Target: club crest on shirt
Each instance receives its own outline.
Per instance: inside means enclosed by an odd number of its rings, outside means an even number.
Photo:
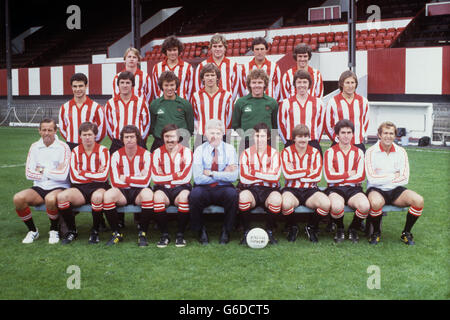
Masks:
[[[177,111],[180,112],[184,111],[183,110],[181,107],[177,107]]]
[[[266,105],[265,108],[266,110],[270,110],[270,106],[268,105]]]
[[[158,109],[157,114],[164,114],[165,113],[163,109]]]
[[[250,105],[246,106],[243,110],[243,112],[252,112],[252,107],[253,106]]]

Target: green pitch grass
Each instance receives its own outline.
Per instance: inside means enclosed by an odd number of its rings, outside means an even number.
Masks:
[[[125,240],[116,247],[108,248],[104,245],[110,235],[106,233],[101,234],[101,243],[94,246],[87,243],[91,222],[90,213],[82,213],[77,216],[79,239],[67,246],[48,244],[49,221],[45,213],[33,211],[33,218],[40,232],[40,238],[31,245],[21,244],[27,229],[14,211],[12,197],[17,191],[30,187],[32,182],[25,180],[24,165],[30,144],[38,139],[37,129],[10,128],[0,127],[0,250],[1,254],[0,299],[244,299],[449,299],[449,173],[450,153],[449,149],[408,148],[411,175],[409,187],[425,197],[425,211],[412,230],[417,244],[409,248],[400,241],[400,234],[404,225],[406,212],[392,212],[383,218],[382,243],[371,247],[362,233],[358,245],[347,241],[339,245],[334,244],[332,234],[325,233],[321,224],[320,242],[314,245],[307,240],[303,231],[295,243],[288,243],[283,232],[283,223],[279,224],[275,234],[280,244],[256,251],[239,245],[240,232],[232,232],[232,240],[226,247],[218,244],[220,222],[212,217],[206,220],[211,242],[209,246],[201,246],[189,231],[186,238],[188,245],[184,248],[175,248],[173,239],[166,249],[156,248],[159,232],[151,225],[150,230],[150,247],[138,248],[136,231],[131,214],[126,216]],[[80,289],[70,289],[75,284],[70,266],[79,268]],[[374,287],[373,277],[379,275],[379,288]],[[345,220],[347,227],[353,215],[347,214]],[[171,233],[173,238],[175,227],[173,221]]]

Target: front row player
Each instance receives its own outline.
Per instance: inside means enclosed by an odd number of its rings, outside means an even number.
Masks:
[[[321,179],[322,171],[322,158],[318,149],[308,144],[310,137],[310,133],[309,128],[305,125],[299,124],[292,130],[292,135],[294,143],[283,150],[281,156],[282,168],[285,179],[285,186],[282,193],[282,209],[283,215],[287,216],[288,234],[287,239],[292,242],[296,240],[298,232],[298,227],[294,219],[294,209],[300,205],[303,205],[316,211],[310,215],[309,220],[305,228],[306,233],[310,241],[315,243],[318,242],[318,225],[322,217],[326,217],[330,209],[330,202],[328,198],[317,186]]]
[[[156,246],[161,248],[166,247],[170,241],[168,229],[168,219],[166,207],[170,205],[174,205],[178,207],[177,219],[178,223],[178,229],[176,234],[175,247],[184,247],[186,244],[184,237],[185,230],[189,219],[189,208],[188,197],[192,188],[190,182],[192,175],[192,168],[193,154],[191,150],[179,143],[180,136],[178,131],[178,127],[174,124],[168,124],[163,127],[161,133],[164,143],[164,145],[155,150],[152,156],[152,178],[154,182],[154,211],[158,226],[161,232],[161,237]]]
[[[405,188],[409,180],[409,166],[408,157],[405,149],[395,144],[394,141],[397,134],[397,129],[394,123],[387,121],[381,124],[378,129],[378,136],[379,140],[376,144],[369,148],[365,156],[365,164],[367,177],[368,181],[367,186],[367,193],[371,208],[369,215],[369,220],[374,229],[369,241],[372,244],[377,244],[380,240],[380,229],[382,209],[385,204],[391,204],[400,207],[409,207],[405,225],[401,235],[401,240],[408,245],[415,245],[411,231],[413,226],[422,213],[424,205],[424,201],[423,197],[411,190]]]
[[[277,244],[277,240],[273,237],[273,229],[275,226],[275,216],[281,212],[281,206],[282,198],[279,189],[279,180],[281,173],[280,155],[277,150],[271,147],[268,138],[270,131],[267,123],[258,123],[253,127],[254,133],[254,145],[247,149],[241,154],[240,163],[240,183],[237,189],[240,189],[239,198],[239,209],[244,229],[244,235],[241,244],[247,244],[246,239],[248,233],[250,229],[250,210],[257,206],[262,206],[268,211],[266,217],[266,229],[269,239],[269,244]]]
[[[370,205],[368,200],[362,189],[361,185],[365,178],[364,155],[363,151],[359,148],[351,144],[354,132],[354,125],[350,120],[344,119],[337,122],[334,128],[335,133],[339,140],[339,143],[327,149],[324,155],[324,173],[328,186],[326,191],[331,203],[331,217],[335,220],[337,227],[336,234],[333,240],[337,243],[341,242],[345,239],[344,228],[344,208],[346,204],[355,210],[355,214],[353,220],[348,229],[348,238],[353,242],[359,242],[359,237],[357,231],[358,227],[367,216],[370,209]]]
[[[54,244],[59,242],[58,221],[57,194],[69,187],[68,177],[70,157],[70,149],[68,145],[58,139],[56,134],[57,128],[55,121],[48,119],[43,119],[39,126],[39,132],[41,139],[31,145],[26,162],[26,178],[33,181],[33,187],[21,191],[15,194],[13,200],[17,214],[27,226],[29,231],[21,243],[28,244],[39,238],[39,233],[34,223],[29,206],[37,206],[45,203],[48,216],[50,220],[49,243]]]
[[[112,186],[104,195],[103,200],[103,206],[105,215],[112,229],[112,236],[106,245],[113,245],[123,240],[123,234],[120,233],[119,221],[119,217],[116,206],[123,206],[131,204],[141,206],[142,212],[138,213],[138,246],[148,246],[148,241],[146,235],[153,208],[153,192],[149,187],[151,176],[151,153],[139,145],[141,142],[141,135],[139,129],[133,125],[126,125],[122,130],[120,134],[120,139],[124,146],[112,154],[111,159],[111,171],[110,178]]]
[[[98,233],[100,225],[102,221],[103,199],[103,195],[110,185],[107,182],[109,171],[109,152],[107,148],[95,142],[98,131],[97,125],[90,122],[83,122],[79,128],[79,136],[82,143],[72,150],[70,165],[70,170],[71,188],[65,190],[57,195],[58,206],[59,212],[62,216],[67,226],[68,230],[61,244],[68,244],[75,240],[78,236],[75,222],[75,215],[71,207],[77,207],[90,202],[92,207],[93,226],[89,242],[94,244],[98,242]]]

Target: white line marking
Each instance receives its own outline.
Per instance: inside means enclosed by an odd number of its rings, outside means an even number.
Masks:
[[[0,168],[9,168],[18,167],[25,166],[25,163],[21,164],[17,164],[7,165],[0,165]]]

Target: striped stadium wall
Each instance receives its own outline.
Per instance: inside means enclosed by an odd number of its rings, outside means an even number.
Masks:
[[[442,47],[414,48],[397,48],[363,51],[357,51],[358,61],[356,69],[359,78],[368,75],[368,94],[399,94],[450,95],[450,46]],[[70,65],[33,68],[21,68],[12,70],[12,88],[13,96],[51,96],[72,95],[70,80],[71,75],[76,72],[85,73],[89,78],[88,94],[95,95],[112,95],[112,78],[124,67],[123,63],[108,63],[104,64]],[[347,52],[327,52],[313,54],[312,65],[319,68],[325,81],[337,81],[341,72],[347,69]],[[291,53],[276,59],[280,64],[282,73],[294,64]],[[0,74],[0,96],[7,96],[6,69],[1,69]],[[150,74],[155,61],[144,61],[140,66]],[[236,60],[241,63],[252,58],[248,57],[230,57],[231,60]]]

